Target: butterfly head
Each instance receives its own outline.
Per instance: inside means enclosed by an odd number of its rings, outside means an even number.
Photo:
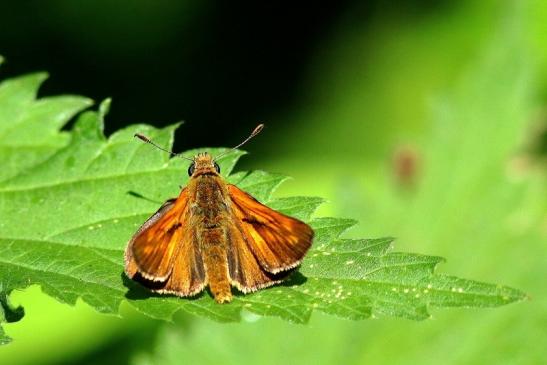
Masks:
[[[203,152],[205,153],[200,153],[195,156],[193,160],[188,169],[188,174],[191,178],[193,176],[206,175],[218,175],[220,172],[220,167],[210,154]]]

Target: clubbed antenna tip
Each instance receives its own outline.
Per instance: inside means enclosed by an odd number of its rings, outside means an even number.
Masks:
[[[177,156],[184,159],[191,161],[194,161],[191,159],[183,156],[177,153],[175,153],[164,148],[158,145],[151,140],[151,139],[144,135],[139,133],[135,133],[134,136],[135,137],[141,140],[146,143],[150,144],[155,147],[162,151],[166,152],[173,156]]]
[[[264,127],[264,124],[260,123],[247,138],[242,142],[236,146],[227,151],[223,153],[222,153],[214,158],[215,160],[238,148],[245,144],[246,143],[262,131]]]
[[[152,141],[149,138],[141,134],[137,133],[133,135],[135,136],[134,137],[138,138],[143,141],[147,143],[149,143]]]

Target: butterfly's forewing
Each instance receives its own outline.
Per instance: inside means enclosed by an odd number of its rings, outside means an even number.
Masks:
[[[127,247],[125,254],[125,269],[126,273],[129,277],[133,278],[137,272],[143,277],[148,280],[165,282],[171,273],[175,259],[180,248],[180,242],[184,234],[184,218],[188,201],[186,189],[184,189],[177,199],[168,201],[151,217],[146,221],[132,238]]]
[[[296,267],[301,261],[312,243],[314,233],[312,229],[305,223],[273,210],[262,204],[248,194],[233,185],[228,185],[228,189],[232,203],[232,209],[236,219],[234,223],[244,238],[244,241],[262,268],[269,273],[274,274]],[[246,260],[239,260],[240,264]],[[246,273],[246,269],[242,270]]]
[[[151,290],[156,292],[173,294],[181,296],[191,296],[203,290],[206,278],[204,267],[196,238],[195,228],[191,223],[189,211],[188,191],[183,189],[178,198],[167,201],[139,230],[131,240],[126,250],[126,274],[131,278],[135,279]]]

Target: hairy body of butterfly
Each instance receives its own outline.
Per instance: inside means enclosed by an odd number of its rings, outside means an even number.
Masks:
[[[129,242],[125,254],[125,273],[154,292],[174,294],[180,296],[192,296],[202,291],[207,285],[216,301],[222,303],[232,301],[231,285],[245,294],[281,282],[301,261],[312,243],[313,230],[305,223],[277,212],[261,204],[251,196],[233,185],[227,184],[220,175],[218,166],[211,156],[205,153],[196,156],[189,169],[190,180],[177,199],[168,200],[155,214],[146,221]]]

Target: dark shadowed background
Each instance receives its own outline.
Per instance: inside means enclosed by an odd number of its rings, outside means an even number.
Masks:
[[[127,4],[116,1],[75,2],[55,1],[45,4],[40,1],[6,2],[1,5],[1,52],[8,60],[2,71],[5,76],[15,75],[33,70],[47,70],[52,76],[42,90],[43,95],[66,93],[82,94],[97,100],[112,96],[114,102],[106,132],[110,132],[130,123],[146,121],[160,126],[182,120],[186,121],[176,147],[185,148],[207,145],[217,145],[235,142],[260,121],[281,125],[289,121],[280,119],[280,111],[293,107],[300,94],[307,67],[313,58],[324,46],[339,22],[352,9],[355,24],[360,26],[367,23],[378,4],[374,2],[343,1],[322,6],[296,5],[290,3],[260,4],[249,2],[235,4],[163,1],[155,2],[138,0]],[[418,7],[422,1],[408,7]]]

